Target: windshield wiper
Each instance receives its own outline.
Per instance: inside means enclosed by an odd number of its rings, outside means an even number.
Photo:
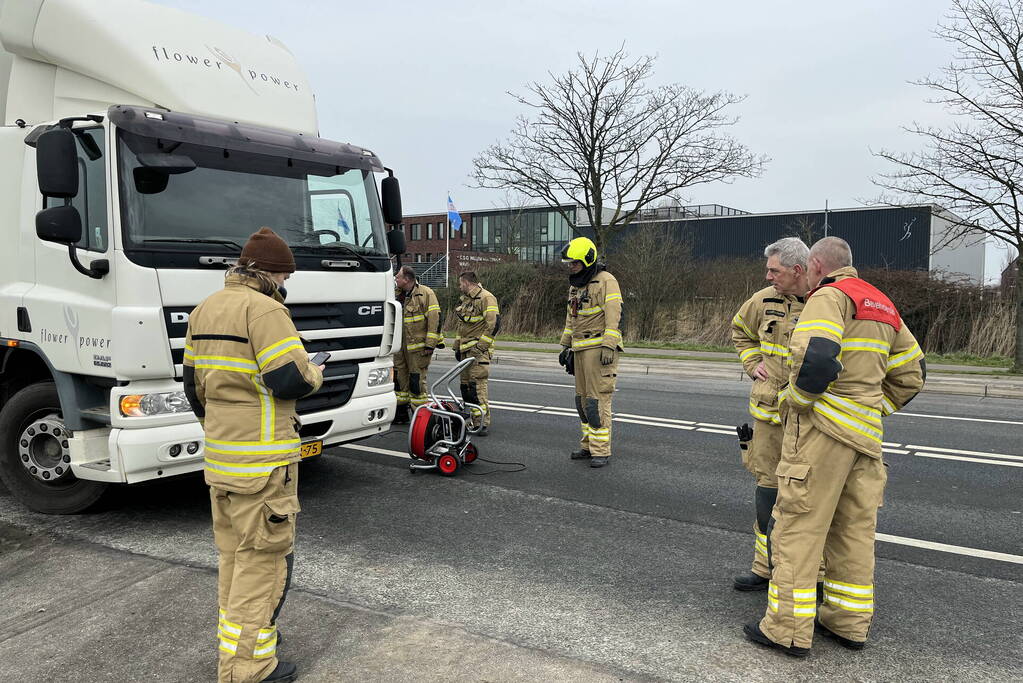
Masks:
[[[186,243],[209,244],[215,244],[232,246],[240,250],[242,249],[242,246],[233,241],[218,239],[196,238],[149,238],[141,240],[144,243]]]
[[[294,245],[291,247],[293,251],[306,253],[313,252],[318,254],[327,251],[339,250],[344,253],[353,256],[372,270],[377,271],[376,264],[352,247],[348,245],[340,243],[334,243],[332,244],[319,246],[305,245]]]

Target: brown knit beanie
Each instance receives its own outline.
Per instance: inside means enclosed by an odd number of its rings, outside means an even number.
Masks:
[[[241,253],[239,264],[244,266],[249,265],[271,273],[294,273],[296,268],[294,257],[290,248],[274,231],[267,227],[262,227],[260,230],[250,236]]]

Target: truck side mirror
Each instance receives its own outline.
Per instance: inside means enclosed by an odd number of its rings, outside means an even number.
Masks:
[[[40,191],[46,197],[69,199],[77,195],[79,187],[79,167],[74,134],[67,128],[54,128],[41,134],[36,143],[37,178]]]
[[[392,255],[400,255],[406,253],[406,243],[404,233],[400,226],[394,228],[387,233],[388,252]]]
[[[402,212],[400,191],[398,179],[391,174],[381,180],[382,209],[385,222],[390,225],[396,225],[402,223]]]
[[[48,208],[38,212],[36,216],[36,231],[39,239],[46,241],[69,245],[79,242],[82,236],[82,223],[80,214],[74,206],[67,205]]]

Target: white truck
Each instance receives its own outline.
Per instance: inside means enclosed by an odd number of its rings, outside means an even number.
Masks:
[[[397,180],[370,150],[320,138],[313,94],[292,53],[275,37],[259,37],[166,7],[131,0],[0,0],[0,328],[0,476],[14,497],[33,510],[57,514],[78,512],[95,503],[109,484],[139,482],[199,470],[203,465],[203,435],[182,391],[182,357],[188,315],[195,305],[223,285],[224,274],[250,233],[268,225],[291,244],[299,268],[288,282],[287,304],[308,352],[329,351],[322,390],[298,402],[304,456],[316,455],[326,446],[363,438],[387,430],[395,411],[391,356],[401,342],[389,255],[404,252],[404,234],[385,228],[402,220]]]

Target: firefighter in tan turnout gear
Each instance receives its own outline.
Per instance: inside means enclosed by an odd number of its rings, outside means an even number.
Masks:
[[[210,487],[214,537],[219,553],[218,603],[219,681],[291,681],[297,672],[294,664],[277,660],[277,620],[290,583],[296,518],[299,508],[297,490],[300,447],[295,400],[318,390],[323,380],[322,368],[311,364],[282,298],[282,284],[297,267],[288,245],[268,228],[263,228],[248,240],[235,267],[228,271],[224,288],[198,305],[190,315],[185,347],[183,377],[186,396],[204,429],[205,480]]]
[[[437,296],[432,289],[418,282],[415,271],[407,265],[401,268],[395,278],[399,300],[403,308],[402,349],[394,355],[397,413],[394,424],[406,424],[410,422],[410,410],[427,403],[427,373],[435,349],[442,340],[440,332],[441,320],[440,308]]]
[[[587,237],[572,239],[562,250],[562,260],[570,269],[567,313],[565,327],[560,342],[563,348],[558,360],[575,378],[575,403],[581,422],[580,449],[570,454],[571,459],[590,459],[590,468],[607,465],[611,454],[612,398],[616,383],[619,352],[623,350],[620,326],[622,313],[622,295],[617,280],[598,263],[596,247]]]
[[[471,427],[478,429],[477,436],[486,436],[491,422],[491,413],[488,401],[488,381],[490,364],[493,356],[494,339],[499,328],[500,315],[497,301],[493,294],[483,288],[475,272],[467,271],[459,275],[460,302],[454,311],[457,321],[455,347],[456,361],[471,356],[476,361],[460,374],[460,389],[463,400],[479,405],[482,411],[481,415],[474,410]]]
[[[768,527],[777,493],[776,469],[781,456],[783,430],[778,410],[778,394],[788,383],[789,338],[802,310],[805,296],[809,289],[806,270],[809,249],[799,238],[792,237],[779,240],[765,248],[767,278],[771,285],[757,292],[744,303],[732,320],[732,341],[747,373],[753,380],[749,401],[749,412],[754,421],[751,438],[741,440],[743,464],[756,478],[753,564],[750,574],[736,577],[733,582],[734,589],[747,591],[766,590],[771,575],[768,560]]]
[[[882,454],[882,417],[904,407],[922,388],[925,377],[924,354],[887,296],[858,277],[847,242],[828,236],[811,247],[807,277],[814,286],[790,341],[791,367],[789,384],[782,395],[782,415],[785,428],[782,457],[777,469],[778,497],[773,513],[770,552],[772,571],[765,617],[744,627],[747,638],[800,657],[809,653],[816,621],[818,630],[851,650],[864,647],[875,606],[873,579],[876,518],[886,480]],[[822,550],[827,570],[823,600],[818,613],[815,584]]]

